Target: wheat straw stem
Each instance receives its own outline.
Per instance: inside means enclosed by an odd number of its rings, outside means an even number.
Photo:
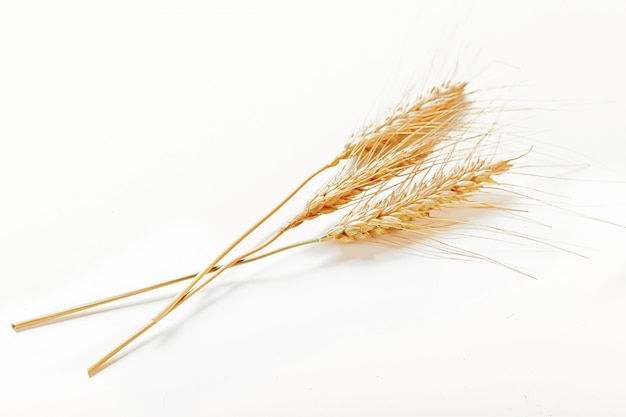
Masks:
[[[48,314],[31,319],[10,324],[15,331],[20,331],[28,328],[37,326],[56,319],[116,301],[186,281],[197,277],[200,273],[199,272],[188,275],[131,291],[91,302],[60,311]],[[338,158],[331,163],[317,171],[308,178],[279,205],[267,215],[252,228],[240,239],[238,243],[246,237],[263,222],[272,215],[279,209],[290,199],[307,183],[313,178],[324,170],[336,165],[340,159]],[[299,243],[282,247],[257,256],[241,260],[232,266],[240,265],[258,260],[283,251],[303,245]],[[215,265],[207,273],[214,272],[220,268],[220,265]]]
[[[92,377],[106,367],[110,362],[118,353],[135,340],[152,327],[165,316],[178,307],[196,293],[227,269],[238,263],[243,259],[261,250],[276,240],[285,231],[279,231],[275,236],[259,247],[249,252],[245,255],[221,266],[210,278],[203,283],[187,293],[175,304],[166,312],[161,315],[156,317],[149,322],[137,331],[130,337],[90,367],[88,369],[88,376]],[[320,242],[318,238],[308,240],[290,246],[290,248]]]
[[[157,322],[167,315],[192,288],[224,258],[229,253],[248,236],[275,213],[303,187],[313,178],[325,170],[337,164],[339,162],[336,158],[331,164],[326,165],[312,174],[306,179],[279,204],[250,228],[230,245],[208,266],[204,270],[197,274],[190,284],[183,290],[170,302],[170,304],[152,319]],[[215,273],[218,274],[225,269],[266,247],[286,231],[286,229],[281,229],[278,233],[264,244],[254,250],[230,263],[219,268]]]
[[[189,275],[160,283],[139,289],[84,304],[60,311],[48,314],[31,319],[10,324],[15,331],[20,331],[29,328],[41,325],[47,322],[103,305],[108,303],[127,298],[164,287],[188,280],[195,277],[197,273]]]
[[[182,303],[182,299],[186,300],[190,297],[186,295],[199,283],[201,279],[215,267],[219,262],[248,236],[275,213],[298,192],[313,178],[325,170],[338,164],[341,159],[335,158],[332,162],[324,166],[316,171],[307,178],[279,204],[250,228],[230,245],[208,266],[194,277],[191,283],[181,291],[178,295],[173,298],[171,302],[148,323],[119,345],[88,369],[89,376],[93,376],[102,369],[104,365],[108,362],[119,352],[137,338],[161,320]],[[224,270],[245,258],[261,250],[266,247],[274,241],[288,229],[282,228],[275,236],[270,239],[264,244],[244,255],[224,265],[214,273],[219,276]],[[211,281],[215,276],[214,275],[207,283]],[[204,287],[205,283],[199,287]]]
[[[198,284],[201,278],[209,272],[215,265],[210,266],[196,276],[193,282],[189,285],[170,302],[167,307],[131,336],[103,357],[88,369],[88,375],[93,376],[106,366],[107,363],[118,353],[136,339],[156,324],[198,291],[230,267],[234,265],[242,259],[263,249],[273,242],[285,232],[281,230],[271,237],[267,242],[244,255],[229,262],[223,265],[210,277],[203,284]]]
[[[58,319],[80,312],[106,304],[169,286],[189,280],[195,277],[198,273],[188,275],[131,291],[87,303],[60,311],[48,314],[31,319],[10,324],[15,331],[21,331],[30,328],[45,324],[47,322]],[[311,243],[317,242],[318,238],[313,240],[305,241],[292,244],[264,253],[260,255],[243,259],[232,266],[237,266],[256,261],[276,254],[291,249]],[[209,272],[214,272],[222,266],[220,265],[215,267]]]
[[[208,266],[204,270],[197,274],[191,283],[175,297],[167,307],[152,320],[158,321],[167,315],[176,304],[201,280],[203,276],[210,272],[217,264],[220,261],[247,237],[262,224],[273,215],[311,180],[325,170],[337,164],[340,160],[336,159],[332,162],[319,169],[307,178],[279,204],[250,228],[230,245]],[[280,230],[274,238],[270,239],[271,243],[281,235],[284,231]],[[239,260],[246,259],[247,255],[236,259]],[[259,248],[263,249],[267,244]],[[256,253],[255,250],[250,253]],[[229,267],[233,265],[232,262]]]

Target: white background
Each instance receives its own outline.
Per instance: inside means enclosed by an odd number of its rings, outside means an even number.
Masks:
[[[625,8],[618,2],[442,2],[437,6],[419,2],[287,2],[125,1],[6,1],[0,11],[0,416],[97,416],[370,416],[387,415],[472,416],[613,416],[626,414],[626,335],[626,290],[625,229],[589,219],[594,217],[625,224],[626,170],[624,166],[625,65],[623,49]],[[550,223],[551,229],[521,221],[517,229],[574,249],[589,260],[533,243],[520,248],[490,240],[479,248],[484,254],[506,260],[536,277],[536,281],[488,262],[464,262],[371,246],[346,247],[334,245],[303,248],[229,272],[146,334],[123,358],[93,378],[87,378],[86,368],[153,316],[177,290],[168,289],[103,312],[15,334],[9,323],[198,270],[307,176],[337,153],[349,135],[410,87],[426,86],[452,75],[458,62],[457,79],[475,79],[479,88],[514,86],[505,100],[518,110],[519,128],[537,152],[563,162],[562,181],[520,176],[512,179],[559,195],[560,205],[584,215],[535,207],[528,217]],[[309,188],[253,241],[292,215],[313,188]],[[315,224],[286,239],[285,243],[323,231],[326,224]]]

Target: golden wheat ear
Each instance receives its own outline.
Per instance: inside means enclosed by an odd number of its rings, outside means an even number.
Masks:
[[[481,159],[454,167],[449,173],[437,172],[428,182],[423,182],[402,184],[385,198],[366,202],[358,206],[342,219],[339,224],[328,231],[320,240],[324,241],[333,239],[345,242],[360,240],[387,234],[395,230],[405,231],[420,230],[423,226],[419,223],[429,217],[433,211],[463,203],[479,191],[486,185],[494,182],[494,177],[508,171],[511,166],[510,160],[490,162]]]
[[[368,192],[390,180],[404,175],[425,163],[430,155],[440,146],[448,146],[447,142],[456,140],[456,136],[449,133],[457,131],[462,127],[471,107],[471,102],[465,89],[467,83],[446,83],[441,86],[433,89],[426,95],[417,97],[413,102],[400,105],[393,109],[382,123],[369,125],[351,139],[339,157],[349,162],[333,178],[319,189],[308,202],[303,210],[289,222],[285,228],[291,228],[321,215],[331,213],[358,201]]]
[[[484,260],[514,271],[519,274],[534,278],[531,274],[489,256],[451,244],[441,239],[449,236],[454,227],[464,226],[481,227],[474,221],[470,220],[467,216],[475,217],[478,211],[491,212],[510,209],[487,203],[482,199],[491,194],[485,189],[496,183],[494,178],[507,172],[511,166],[508,160],[492,163],[476,160],[473,164],[460,166],[447,175],[437,175],[428,182],[410,188],[405,192],[396,193],[384,201],[359,207],[342,219],[340,223],[328,231],[320,240],[325,241],[353,242],[373,239],[400,246],[412,248],[417,244],[420,249],[433,251],[455,259],[469,259]],[[449,215],[441,216],[444,209]],[[494,230],[506,234],[504,230]],[[464,237],[469,235],[458,235]]]

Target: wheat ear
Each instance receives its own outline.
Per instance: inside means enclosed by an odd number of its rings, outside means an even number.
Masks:
[[[447,134],[457,129],[464,118],[470,105],[465,92],[466,83],[446,83],[439,87],[433,88],[428,95],[420,97],[411,104],[401,105],[394,109],[382,124],[368,126],[350,140],[340,156],[349,162],[328,182],[318,190],[308,202],[303,211],[293,218],[286,228],[292,228],[303,222],[335,211],[355,201],[365,193],[379,185],[419,166],[443,143],[453,137]]]
[[[485,160],[478,159],[456,167],[447,173],[441,172],[437,173],[427,182],[404,184],[391,192],[389,196],[381,200],[364,203],[357,207],[341,220],[339,224],[328,231],[320,240],[324,241],[328,240],[351,241],[366,239],[374,236],[386,234],[393,230],[414,230],[422,228],[419,221],[429,217],[431,212],[453,205],[464,202],[472,195],[488,184],[495,183],[494,177],[507,171],[512,167],[510,159],[493,163]]]

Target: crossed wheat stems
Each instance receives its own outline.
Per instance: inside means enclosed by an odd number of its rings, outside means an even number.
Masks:
[[[372,123],[353,135],[336,157],[314,172],[274,208],[219,254],[200,272],[29,320],[13,323],[13,328],[17,331],[44,324],[87,309],[184,281],[188,285],[146,324],[87,369],[91,377],[110,364],[117,354],[231,267],[252,262],[295,247],[332,241],[344,244],[364,240],[374,240],[405,245],[428,239],[438,242],[436,235],[457,224],[467,224],[469,220],[443,214],[448,210],[460,207],[478,208],[482,210],[510,210],[504,206],[479,198],[487,192],[502,192],[507,186],[497,181],[501,175],[510,171],[523,152],[508,158],[499,156],[500,139],[493,125],[479,123],[481,116],[491,110],[480,106],[476,91],[469,91],[466,82],[445,82],[424,94],[406,100],[394,108],[379,123]],[[333,169],[335,174],[312,195],[301,210],[261,244],[246,252],[227,258],[247,237],[272,216],[310,181],[321,173]],[[282,236],[303,223],[342,209],[346,213],[335,226],[313,238],[274,249],[270,246]],[[465,256],[497,261],[469,251],[454,251]]]

